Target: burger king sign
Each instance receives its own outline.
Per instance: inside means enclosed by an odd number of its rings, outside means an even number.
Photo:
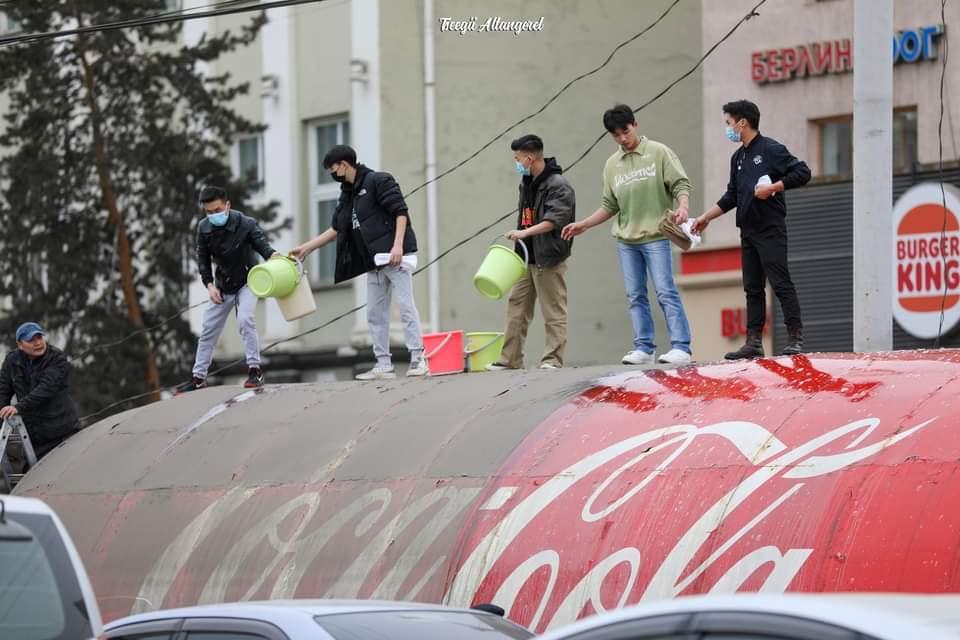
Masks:
[[[943,193],[939,183],[924,183],[913,187],[903,194],[896,203],[893,212],[894,244],[893,315],[902,328],[915,337],[926,339],[937,337],[940,326],[941,307],[944,313],[943,334],[953,328],[960,319],[960,211],[960,191],[951,185],[944,185]]]

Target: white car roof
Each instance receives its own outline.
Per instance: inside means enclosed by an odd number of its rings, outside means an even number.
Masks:
[[[24,513],[38,513],[51,514],[55,512],[44,502],[40,499],[10,495],[0,495],[0,499],[4,504],[5,511]]]
[[[441,611],[467,612],[480,615],[494,615],[481,611],[447,607],[439,604],[374,600],[295,599],[287,600],[257,601],[200,605],[136,614],[115,620],[106,625],[105,629],[109,631],[126,625],[155,620],[188,617],[194,618],[203,617],[221,618],[240,617],[262,620],[282,626],[284,622],[288,622],[298,618],[370,611]]]
[[[960,594],[843,593],[744,594],[683,596],[674,599],[648,602],[588,618],[538,637],[537,640],[560,640],[581,632],[620,622],[677,613],[714,612],[737,612],[766,613],[798,617],[831,624],[883,639],[923,638],[923,640],[956,640],[960,635]]]

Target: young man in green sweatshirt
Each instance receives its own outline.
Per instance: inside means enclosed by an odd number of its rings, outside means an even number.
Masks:
[[[621,148],[606,161],[603,173],[603,190],[600,208],[585,220],[567,225],[562,232],[563,239],[570,239],[614,217],[612,232],[617,241],[630,315],[634,331],[633,349],[621,359],[624,364],[649,364],[654,361],[655,327],[647,294],[647,272],[652,278],[658,301],[665,317],[671,340],[671,350],[659,356],[659,363],[686,364],[691,361],[691,332],[679,293],[673,280],[671,244],[658,230],[659,221],[667,209],[675,209],[674,221],[681,225],[688,217],[689,180],[676,154],[667,146],[637,134],[637,125],[632,109],[621,103],[603,114],[604,126]]]

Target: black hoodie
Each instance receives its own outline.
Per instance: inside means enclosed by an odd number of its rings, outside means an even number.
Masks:
[[[563,240],[560,235],[564,226],[575,221],[575,192],[568,180],[562,176],[562,168],[553,157],[545,158],[545,168],[538,176],[524,176],[519,187],[518,217],[517,228],[521,230],[550,219],[556,227],[548,233],[533,236],[525,241],[530,251],[530,263],[543,267],[551,267],[560,264],[570,256],[573,241]],[[531,214],[524,220],[524,209],[530,209]],[[523,255],[519,245],[515,248]]]

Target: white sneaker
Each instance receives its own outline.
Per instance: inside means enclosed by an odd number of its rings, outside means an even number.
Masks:
[[[379,365],[366,372],[356,375],[354,379],[364,381],[387,379],[393,379],[396,377],[394,368],[393,366],[385,367]]]
[[[488,371],[503,371],[508,370],[511,368],[499,363],[490,363],[484,368]]]
[[[539,369],[549,370],[553,370],[561,368],[561,367],[553,363],[547,362],[543,362],[539,367]]]
[[[648,353],[638,350],[633,350],[624,356],[621,361],[624,364],[642,365],[654,363],[654,353]]]
[[[668,352],[660,355],[658,359],[659,363],[667,364],[682,365],[691,363],[691,354],[679,349],[672,349]]]
[[[421,358],[410,365],[406,373],[406,377],[421,377],[427,375],[429,372],[425,358]]]

